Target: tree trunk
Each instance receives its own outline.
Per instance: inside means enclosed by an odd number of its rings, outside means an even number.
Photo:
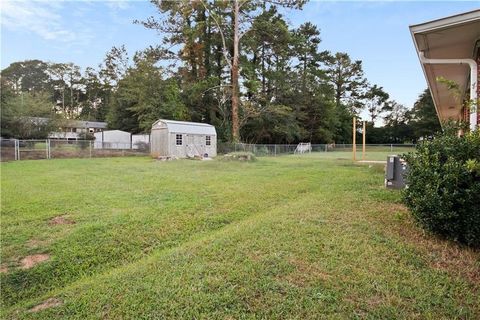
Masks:
[[[232,138],[233,142],[240,142],[239,125],[239,117],[238,113],[239,105],[239,39],[239,5],[238,0],[233,0],[234,11],[233,15],[234,21],[234,30],[233,53],[232,62],[231,79],[232,101]]]

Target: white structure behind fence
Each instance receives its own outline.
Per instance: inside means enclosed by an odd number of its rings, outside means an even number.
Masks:
[[[109,130],[107,131],[98,132],[94,134],[95,139],[94,146],[95,149],[131,149],[132,147],[131,133],[125,131],[117,130]]]
[[[144,149],[146,145],[147,146],[148,146],[150,142],[150,135],[146,134],[132,134],[131,139],[132,149]]]
[[[161,157],[189,158],[194,157],[215,157],[217,154],[217,134],[214,126],[203,123],[177,121],[160,119],[153,124],[151,134],[151,155],[156,158]]]

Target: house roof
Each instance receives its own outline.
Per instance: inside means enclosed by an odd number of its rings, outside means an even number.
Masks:
[[[476,52],[480,38],[480,9],[410,26],[410,31],[418,54],[423,51],[425,57],[429,59],[475,59]],[[464,95],[468,88],[470,71],[469,66],[464,64],[427,64],[421,63],[423,71],[433,98],[436,109],[440,120],[444,120],[450,118],[459,119],[462,107],[460,99],[454,97],[444,84],[438,83],[437,78],[442,77],[446,79],[455,81]]]
[[[67,127],[84,128],[99,128],[103,129],[107,128],[107,123],[105,122],[89,121],[75,120],[71,120],[67,122],[65,126]]]
[[[62,121],[62,126],[68,128],[97,128],[104,129],[107,127],[107,123],[105,122],[90,121],[76,120],[67,120],[63,122]],[[51,118],[39,117],[26,117],[29,119],[33,122],[38,123],[46,123],[51,120],[49,119]]]
[[[174,133],[196,134],[209,135],[216,135],[215,127],[209,124],[204,123],[190,122],[170,120],[160,119],[155,122],[152,126],[152,130],[164,128],[167,128],[169,132]]]

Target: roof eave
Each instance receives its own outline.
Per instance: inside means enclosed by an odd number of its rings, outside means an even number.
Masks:
[[[462,13],[444,18],[437,19],[426,22],[419,24],[409,26],[411,33],[421,33],[451,27],[459,24],[463,24],[479,20],[477,19],[480,12],[480,8],[476,10],[473,10],[468,12]]]

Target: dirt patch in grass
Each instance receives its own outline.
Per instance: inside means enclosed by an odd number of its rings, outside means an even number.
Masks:
[[[39,311],[54,307],[56,307],[62,305],[62,301],[56,298],[49,298],[40,304],[33,307],[34,308],[29,309],[29,312],[39,312]]]
[[[69,219],[62,215],[63,216],[57,216],[51,219],[50,218],[49,225],[64,225],[75,224],[75,221]]]
[[[21,265],[21,269],[29,269],[42,262],[49,260],[50,256],[47,254],[36,254],[34,255],[30,255],[25,257],[20,261]]]
[[[0,273],[8,273],[9,270],[7,266],[2,265],[1,267],[0,265]]]

